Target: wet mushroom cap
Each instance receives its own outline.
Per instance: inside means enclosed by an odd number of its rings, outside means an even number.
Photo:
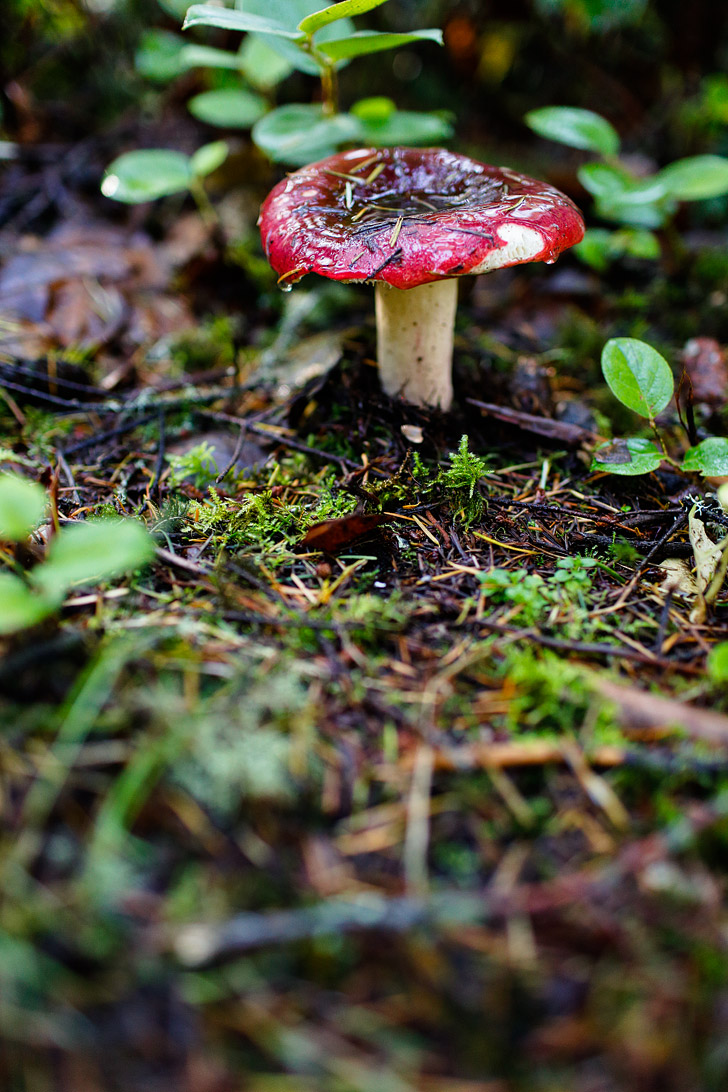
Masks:
[[[340,153],[296,171],[274,187],[262,206],[259,223],[266,255],[285,288],[311,271],[339,281],[382,281],[402,290],[446,278],[477,273],[530,261],[553,262],[563,250],[579,242],[585,229],[578,209],[564,194],[546,183],[440,149],[399,148],[361,149]]]

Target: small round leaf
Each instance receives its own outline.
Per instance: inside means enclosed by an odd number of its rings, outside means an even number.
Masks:
[[[58,604],[56,600],[46,598],[36,594],[18,577],[10,573],[0,573],[0,635],[4,636],[34,625],[52,612]]]
[[[531,129],[541,136],[575,148],[593,151],[606,156],[615,154],[619,151],[620,141],[617,132],[607,120],[597,113],[584,109],[565,107],[545,107],[526,113],[524,120]]]
[[[195,178],[204,177],[214,172],[226,159],[229,153],[229,145],[224,141],[216,141],[200,147],[192,156],[190,162],[190,169]]]
[[[601,360],[602,371],[610,390],[623,405],[644,417],[652,418],[668,404],[674,393],[674,381],[669,365],[662,355],[646,343],[634,338],[615,338],[609,340],[604,347]]]
[[[663,457],[661,453],[650,440],[638,437],[632,437],[625,440],[615,440],[599,447],[594,453],[591,467],[592,471],[599,471],[624,476],[637,476],[652,472],[660,466]]]
[[[695,472],[712,477],[728,476],[728,439],[721,437],[708,437],[697,445],[688,449],[683,460],[682,469],[689,472]]]
[[[292,104],[271,111],[253,126],[252,136],[255,144],[275,161],[299,166],[333,154],[342,144],[359,139],[359,121],[348,114],[325,116],[320,105]]]
[[[138,72],[154,82],[163,83],[173,79],[180,75],[187,67],[183,60],[184,40],[177,35],[164,30],[155,29],[146,31],[143,35],[135,55],[135,65]]]
[[[728,193],[728,158],[715,155],[702,155],[679,160],[660,171],[657,177],[671,196],[677,200],[690,201],[718,197]]]
[[[151,560],[155,551],[154,542],[141,523],[132,519],[104,519],[72,524],[64,527],[51,543],[46,561],[32,571],[33,582],[46,594],[57,594],[75,585],[97,583],[136,569]]]
[[[386,118],[376,121],[359,113],[356,117],[359,127],[358,140],[363,144],[381,147],[401,144],[414,145],[435,143],[446,140],[452,136],[453,128],[447,118],[436,114],[394,110]]]
[[[187,102],[188,108],[194,117],[211,125],[228,128],[248,129],[265,114],[267,107],[265,100],[260,96],[242,89],[223,89],[204,92],[195,96]]]
[[[154,200],[160,197],[188,190],[192,175],[189,158],[181,152],[162,149],[146,149],[127,153],[119,157],[110,164],[105,173],[100,189],[105,196],[124,203],[135,204]]]
[[[0,479],[0,539],[19,542],[25,540],[38,524],[44,515],[46,504],[46,494],[42,487],[36,483],[12,474],[1,474]]]

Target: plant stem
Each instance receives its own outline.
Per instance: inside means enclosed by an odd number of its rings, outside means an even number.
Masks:
[[[336,114],[338,110],[338,87],[337,74],[335,68],[329,64],[323,64],[321,75],[323,113],[327,116],[332,116]]]
[[[220,230],[220,221],[216,210],[210,201],[203,184],[200,179],[194,177],[189,184],[189,188],[204,224],[212,232],[216,232]]]

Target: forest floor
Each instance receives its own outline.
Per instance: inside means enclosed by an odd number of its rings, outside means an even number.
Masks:
[[[600,276],[565,256],[556,268],[507,271],[464,286],[456,347],[456,407],[448,416],[389,401],[378,392],[369,290],[310,280],[282,296],[257,247],[254,221],[267,176],[219,201],[225,248],[187,206],[170,199],[157,211],[121,211],[90,191],[96,146],[38,146],[6,171],[0,239],[2,467],[46,484],[57,523],[118,514],[140,518],[156,536],[156,561],[132,578],[74,592],[54,620],[0,642],[0,810],[3,830],[0,985],[1,1065],[6,1090],[333,1092],[686,1092],[727,1087],[728,958],[725,891],[728,826],[727,597],[702,612],[660,566],[670,559],[694,562],[688,519],[697,499],[706,532],[719,541],[726,519],[708,482],[670,472],[625,479],[589,470],[597,439],[636,427],[607,391],[597,366],[603,342],[616,333],[641,337],[663,350],[678,371],[687,337],[727,338],[728,263],[712,237],[692,239],[678,269],[637,261]],[[661,425],[670,445],[686,447],[674,409]],[[720,433],[724,405],[695,408]],[[24,560],[37,564],[48,536],[41,527]]]

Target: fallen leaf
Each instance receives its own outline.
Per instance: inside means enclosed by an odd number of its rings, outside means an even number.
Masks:
[[[312,526],[301,541],[301,544],[323,552],[334,553],[377,528],[390,517],[383,514],[372,514],[368,515],[355,513],[344,517],[322,521]]]
[[[675,558],[669,558],[660,563],[658,567],[665,572],[665,577],[659,589],[663,595],[678,594],[693,597],[698,594],[698,585],[689,565],[683,559]]]

